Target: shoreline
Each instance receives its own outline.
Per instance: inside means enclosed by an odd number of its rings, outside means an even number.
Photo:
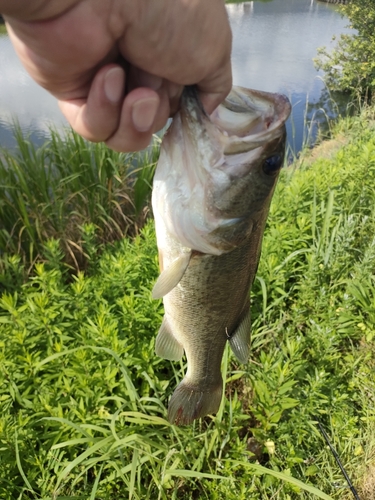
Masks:
[[[348,3],[348,0],[317,0],[318,2],[325,3],[333,4],[338,5],[344,5]]]

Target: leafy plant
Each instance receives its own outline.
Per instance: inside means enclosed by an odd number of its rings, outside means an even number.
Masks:
[[[318,51],[319,56],[315,61],[318,69],[323,69],[325,73],[325,78],[327,85],[331,90],[349,92],[356,97],[371,99],[375,88],[375,6],[373,0],[351,0],[340,7],[343,13],[350,20],[350,27],[357,31],[353,34],[342,34],[338,40],[334,51],[330,52],[326,48],[322,48]]]
[[[351,494],[333,457],[318,429],[318,421],[323,425],[357,489],[366,497],[375,455],[374,309],[375,283],[373,277],[375,217],[375,141],[373,111],[344,121],[335,129],[347,137],[346,145],[330,158],[304,156],[283,172],[273,201],[263,243],[262,257],[252,292],[252,353],[249,365],[240,367],[226,348],[222,367],[226,391],[218,413],[181,429],[166,422],[166,407],[170,395],[185,373],[185,363],[169,363],[154,355],[154,340],[163,315],[161,302],[152,300],[150,291],[158,272],[156,243],[151,221],[132,241],[126,238],[105,247],[97,233],[97,227],[89,221],[82,225],[82,247],[88,259],[88,268],[68,278],[59,240],[49,238],[42,243],[44,262],[35,263],[25,283],[26,266],[18,255],[1,255],[0,277],[3,289],[0,299],[0,499],[13,500],[20,498],[174,499],[227,499],[282,500],[328,498],[349,500]]]

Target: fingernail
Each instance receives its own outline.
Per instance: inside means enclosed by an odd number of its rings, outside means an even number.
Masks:
[[[140,132],[145,132],[149,130],[152,126],[156,116],[157,111],[159,104],[159,99],[150,97],[151,98],[147,98],[141,99],[135,102],[132,107],[132,117],[133,123],[136,129]]]
[[[105,76],[104,83],[104,89],[106,96],[111,103],[116,103],[120,100],[123,95],[124,87],[124,71],[120,68],[115,68],[110,69]]]

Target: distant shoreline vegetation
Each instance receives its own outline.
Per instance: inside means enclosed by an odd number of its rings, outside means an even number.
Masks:
[[[314,59],[317,69],[324,70],[324,80],[330,92],[344,92],[359,102],[365,101],[370,102],[375,94],[375,67],[373,63],[375,52],[375,40],[374,36],[375,24],[375,5],[373,0],[347,0],[341,7],[342,14],[349,20],[350,26],[353,30],[352,34],[343,34],[339,37],[334,37],[335,47],[333,51],[324,47],[318,49],[318,57]]]
[[[348,3],[350,1],[348,0],[318,0],[318,1],[326,3],[336,4],[340,4],[344,5]]]

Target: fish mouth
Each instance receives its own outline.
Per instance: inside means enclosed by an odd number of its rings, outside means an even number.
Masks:
[[[284,134],[284,125],[290,114],[291,110],[291,106],[288,99],[285,95],[276,93],[271,93],[239,87],[234,87],[223,103],[211,114],[210,118],[212,122],[221,132],[224,138],[224,153],[229,155],[252,150],[280,137]]]

